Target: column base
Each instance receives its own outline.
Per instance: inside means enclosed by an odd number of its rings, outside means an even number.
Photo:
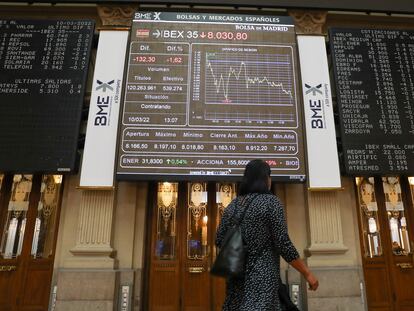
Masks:
[[[103,269],[114,269],[116,264],[116,259],[106,256],[86,255],[88,256],[74,256],[65,260],[63,266],[66,268],[82,268]]]
[[[343,254],[347,252],[348,251],[348,247],[341,243],[332,244],[328,243],[319,243],[311,246],[305,250],[309,257],[313,255],[320,255],[339,254]]]
[[[353,264],[352,260],[343,255],[349,250],[344,244],[336,243],[338,244],[323,244],[313,245],[305,250],[307,258],[307,264],[311,267],[336,266],[344,266]]]
[[[112,247],[108,246],[80,246],[78,245],[73,248],[70,251],[73,255],[78,256],[111,256],[114,251]]]

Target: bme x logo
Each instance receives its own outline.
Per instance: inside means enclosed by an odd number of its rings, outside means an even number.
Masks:
[[[322,91],[320,89],[322,86],[322,84],[316,85],[318,86],[313,87],[305,83],[305,87],[309,90],[306,90],[306,95],[312,92],[312,95],[315,96],[316,94],[317,93],[322,94]]]
[[[154,12],[154,20],[160,20],[160,18],[161,12]]]
[[[96,91],[102,89],[103,92],[106,92],[107,88],[108,89],[112,91],[113,89],[112,85],[111,87],[110,85],[114,83],[114,80],[108,81],[110,82],[103,83],[102,81],[98,80],[97,81],[97,82],[99,86],[97,88],[96,86]]]

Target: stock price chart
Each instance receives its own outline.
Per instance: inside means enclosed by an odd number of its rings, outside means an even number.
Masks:
[[[271,166],[273,180],[304,181],[305,175],[301,122],[301,114],[297,97],[298,93],[296,47],[293,23],[289,17],[261,15],[247,15],[159,12],[137,12],[133,23],[123,109],[117,173],[118,179],[162,179],[166,177],[212,179],[239,178],[249,160],[256,158],[264,159]]]

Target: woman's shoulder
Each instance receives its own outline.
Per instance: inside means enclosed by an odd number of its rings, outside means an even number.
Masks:
[[[280,200],[276,195],[269,193],[267,194],[258,194],[254,200],[256,204],[262,205],[270,207],[280,206],[282,205]]]
[[[261,194],[255,194],[257,199],[261,200],[272,201],[279,201],[279,198],[275,195],[271,193],[263,193]]]
[[[281,204],[280,199],[275,195],[271,193],[249,193],[249,194],[238,196],[232,200],[228,207],[237,205],[250,198],[251,198],[251,204],[257,204],[262,205],[265,203],[273,205],[274,204]]]

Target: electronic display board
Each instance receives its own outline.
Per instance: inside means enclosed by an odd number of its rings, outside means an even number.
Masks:
[[[370,29],[352,29],[332,28],[330,32],[330,41],[335,73],[344,159],[347,173],[353,175],[414,175],[414,31]]]
[[[85,20],[0,20],[0,172],[37,173],[69,173],[75,171],[79,133],[84,93],[94,28],[94,21]]]
[[[414,4],[412,0],[349,0],[345,1],[341,0],[277,0],[161,0],[140,0],[138,4],[147,6],[152,5],[160,5],[161,3],[165,5],[200,6],[225,6],[251,8],[285,8],[290,9],[337,10],[358,11],[369,12],[401,13],[405,14],[414,13]],[[136,4],[136,1],[130,0],[48,0],[31,0],[30,3],[43,3],[47,2],[58,3],[91,3],[101,5],[110,3],[129,4]],[[3,3],[12,2],[10,3],[23,2],[29,2],[26,0],[12,0],[10,1],[4,0]]]
[[[288,17],[257,15],[198,13],[152,12],[137,12],[133,21],[119,142],[119,155],[117,173],[119,179],[152,179],[178,178],[182,176],[206,179],[241,176],[248,161],[255,158],[264,159],[271,167],[274,180],[304,181],[305,175],[303,152],[301,107],[298,98],[296,42],[293,21]]]

